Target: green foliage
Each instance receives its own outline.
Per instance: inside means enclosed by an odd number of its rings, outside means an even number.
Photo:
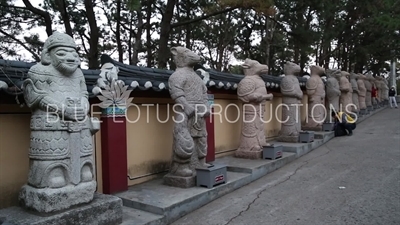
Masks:
[[[126,4],[128,9],[132,11],[135,11],[141,8],[141,1],[139,0],[126,0]]]

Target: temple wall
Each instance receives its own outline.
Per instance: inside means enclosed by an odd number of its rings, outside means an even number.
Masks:
[[[168,98],[134,98],[133,102],[136,106],[131,106],[127,111],[127,134],[128,164],[127,173],[129,186],[163,176],[169,167],[172,150],[173,112],[173,101]],[[27,181],[29,161],[28,157],[30,129],[30,112],[28,108],[14,105],[1,105],[0,112],[0,209],[18,204],[18,194],[21,187]],[[243,119],[242,104],[234,94],[215,94],[214,121],[216,158],[233,153],[239,145],[242,120]],[[279,93],[274,93],[274,99],[266,104],[265,121],[269,122],[265,125],[267,139],[272,140],[277,136],[281,126],[277,118],[281,119],[281,108],[275,108],[283,101]],[[94,135],[96,167],[96,179],[98,183],[98,192],[102,192],[101,135],[101,130]],[[100,109],[94,106],[92,115],[100,119]],[[306,107],[301,107],[301,118],[303,122],[306,117]],[[304,105],[307,101],[307,95],[303,100]]]
[[[16,205],[18,204],[18,196],[20,188],[26,183],[29,170],[29,160],[28,156],[29,148],[30,131],[29,127],[30,121],[30,113],[23,110],[4,112],[6,107],[2,106],[0,114],[0,190],[0,208],[3,208]]]

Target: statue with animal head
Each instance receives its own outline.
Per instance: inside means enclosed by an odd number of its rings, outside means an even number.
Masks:
[[[357,80],[359,76],[358,75],[354,73],[350,73],[350,81],[352,88],[352,103],[354,104],[353,111],[353,112],[358,114],[360,109],[359,98],[359,90]]]
[[[164,181],[167,185],[185,188],[195,186],[196,167],[206,167],[210,166],[206,163],[207,147],[207,134],[205,117],[210,116],[210,107],[208,103],[208,95],[207,88],[198,74],[194,71],[193,67],[201,61],[201,57],[192,51],[184,47],[171,47],[172,57],[176,66],[176,70],[169,78],[168,83],[170,96],[175,102],[174,110],[175,112],[175,122],[173,130],[173,151],[170,170],[168,174],[164,176]]]
[[[350,82],[350,74],[346,71],[341,71],[341,75],[339,83],[341,92],[340,101],[340,111],[350,114],[354,111],[353,102],[352,103],[353,93],[353,89]]]
[[[366,102],[365,98],[366,99],[367,90],[365,86],[365,82],[364,82],[366,78],[364,74],[358,73],[358,77],[357,82],[359,92],[358,90],[359,103],[360,111],[361,114],[365,114],[367,111]]]
[[[240,142],[240,146],[235,153],[235,157],[254,159],[261,158],[263,147],[269,145],[266,143],[265,130],[265,126],[263,121],[266,101],[272,100],[273,96],[272,94],[268,94],[267,91],[264,80],[259,76],[268,72],[268,66],[247,58],[242,66],[245,77],[239,82],[237,90],[238,98],[243,102],[244,112]]]
[[[366,105],[369,111],[373,110],[372,109],[372,86],[371,81],[372,73],[368,73],[366,76],[366,78],[364,80],[365,86],[367,91],[366,96]]]
[[[340,96],[341,94],[339,82],[341,74],[341,71],[337,69],[326,69],[325,72],[327,75],[326,87],[327,103],[327,109],[329,109],[329,111],[333,110],[337,113],[340,109]],[[328,121],[334,121],[332,117],[331,118],[331,113],[328,113]]]
[[[281,80],[280,88],[282,95],[282,121],[284,121],[281,125],[281,129],[278,136],[277,141],[284,142],[294,142],[294,143],[299,141],[299,134],[301,130],[300,108],[301,102],[303,98],[303,92],[300,87],[298,77],[300,74],[301,70],[300,66],[294,63],[290,62],[286,62],[284,66],[284,72],[285,76]]]
[[[325,71],[322,67],[314,65],[310,67],[311,72],[311,76],[307,81],[306,86],[308,98],[308,113],[307,118],[303,127],[304,130],[313,130],[317,131],[322,130],[322,125],[325,120],[325,97],[326,93],[325,90],[325,86],[322,80],[321,76],[323,76]]]

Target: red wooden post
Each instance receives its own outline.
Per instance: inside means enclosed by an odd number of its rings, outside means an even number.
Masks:
[[[214,113],[213,115],[214,110],[212,106],[210,115],[207,119],[206,117],[206,126],[208,135],[207,140],[208,149],[207,150],[206,162],[211,162],[215,161],[215,141],[214,122]],[[209,104],[214,104],[214,95],[209,93]]]
[[[101,136],[102,168],[103,192],[106,194],[110,194],[126,190],[128,189],[127,170],[127,148],[126,125],[125,109],[110,107],[102,110]]]

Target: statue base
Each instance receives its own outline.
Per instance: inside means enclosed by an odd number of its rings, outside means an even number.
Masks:
[[[257,151],[236,151],[235,153],[235,157],[239,158],[252,159],[262,159],[262,155],[263,149],[261,149]]]
[[[300,142],[299,141],[299,136],[278,136],[276,139],[276,141],[281,142],[296,143]]]
[[[196,184],[196,176],[186,177],[175,176],[170,174],[168,174],[164,176],[163,181],[164,179],[164,184],[170,186],[183,188],[187,188],[194,187]]]
[[[302,130],[307,131],[323,131],[322,126],[321,124],[320,126],[314,127],[308,127],[306,126],[302,127]]]
[[[373,111],[373,106],[371,105],[372,106],[367,106],[368,111]]]
[[[11,207],[0,210],[0,224],[25,225],[46,225],[55,224],[60,225],[83,224],[110,225],[122,224],[123,210],[122,200],[115,196],[107,195],[96,193],[93,199],[90,203],[74,206],[66,210],[54,213],[46,214],[24,209],[21,207]],[[60,204],[64,204],[61,201]]]
[[[24,185],[20,192],[19,200],[22,207],[34,210],[35,211],[43,213],[48,213],[62,210],[70,208],[72,206],[92,201],[94,194],[96,190],[96,181],[87,182],[81,183],[76,186],[70,185],[60,188],[36,188],[29,185]]]

